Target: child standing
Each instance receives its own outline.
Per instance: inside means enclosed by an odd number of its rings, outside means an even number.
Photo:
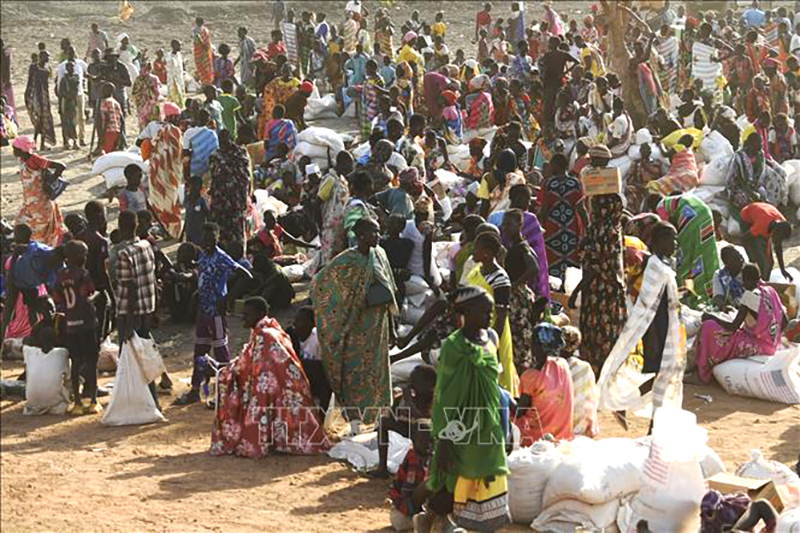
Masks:
[[[99,349],[95,328],[96,324],[95,309],[93,303],[96,292],[88,271],[84,268],[89,248],[82,241],[72,240],[64,246],[67,259],[67,267],[58,273],[54,293],[58,307],[65,313],[66,323],[66,341],[71,361],[71,380],[74,402],[69,412],[74,415],[102,413],[102,409],[97,402],[97,364]],[[80,391],[80,377],[84,378],[84,394],[90,397],[90,406],[83,407]]]
[[[186,214],[185,217],[185,232],[186,242],[192,243],[198,246],[201,244],[202,236],[202,230],[205,224],[210,210],[207,201],[201,194],[203,182],[201,177],[197,176],[192,176],[188,181],[188,191],[185,198],[184,205]]]
[[[565,344],[560,355],[568,362],[573,384],[574,399],[573,404],[573,433],[591,438],[599,434],[599,426],[597,418],[597,411],[599,400],[599,391],[596,381],[596,377],[590,363],[580,359],[579,349],[582,339],[580,330],[573,326],[567,326],[562,329]]]
[[[156,58],[153,62],[152,72],[159,80],[162,85],[167,85],[167,64],[164,55],[164,50],[160,48],[161,49],[156,50]]]
[[[300,357],[305,372],[308,378],[313,399],[323,409],[327,409],[332,392],[319,352],[319,346],[315,324],[315,316],[313,307],[306,306],[299,309],[295,317],[294,324],[288,331],[296,352]]]
[[[141,190],[142,170],[137,164],[130,164],[125,167],[124,173],[128,185],[119,193],[118,198],[120,205],[120,211],[132,211],[135,213],[147,209],[147,202],[145,193]]]
[[[435,23],[431,27],[431,36],[435,39],[436,37],[440,37],[444,39],[447,30],[447,26],[443,19],[445,15],[440,10],[435,16]]]
[[[233,259],[218,247],[219,229],[216,224],[206,223],[203,228],[202,251],[198,264],[198,309],[197,314],[193,372],[191,382],[191,390],[181,396],[175,401],[176,405],[186,405],[200,401],[200,387],[207,378],[206,373],[209,364],[204,360],[212,349],[217,363],[224,364],[230,362],[230,353],[228,343],[226,318],[228,307],[227,279],[230,273],[239,268],[250,277],[250,273],[243,268]]]
[[[222,83],[226,80],[233,80],[238,86],[238,82],[235,75],[235,71],[234,62],[228,56],[230,53],[230,47],[225,43],[221,43],[218,48],[220,56],[215,59],[214,64],[214,85],[218,88],[222,88]]]
[[[77,132],[78,110],[78,101],[81,79],[75,72],[75,66],[73,62],[66,62],[66,72],[59,83],[58,90],[59,111],[61,118],[64,149],[69,149],[71,140],[73,149],[78,149]]]
[[[121,135],[121,130],[123,118],[123,112],[121,107],[117,100],[113,98],[114,85],[107,82],[101,87],[101,93],[100,114],[98,126],[99,133],[98,138],[102,140],[97,150],[102,153],[109,153],[115,151],[119,148]]]

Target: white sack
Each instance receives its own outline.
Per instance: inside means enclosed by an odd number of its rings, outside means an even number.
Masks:
[[[589,504],[575,500],[563,500],[545,509],[531,524],[531,528],[540,533],[573,533],[580,527],[590,531],[613,531],[619,508],[619,499],[600,504]]]
[[[320,146],[331,147],[332,158],[345,149],[344,143],[341,135],[333,130],[326,128],[313,126],[305,129],[297,135],[298,144],[304,142]]]
[[[25,385],[26,403],[23,410],[23,414],[28,415],[55,414],[64,414],[67,410],[69,399],[69,393],[64,385],[69,371],[68,351],[64,348],[53,348],[49,353],[45,353],[39,348],[28,346],[23,346],[23,354],[26,370],[26,381]]]
[[[552,443],[545,441],[537,441],[532,447],[518,449],[508,456],[508,467],[510,471],[508,478],[508,500],[509,508],[513,523],[528,524],[538,516],[542,509],[542,499],[544,490],[548,480],[562,458],[561,454],[557,451]]]
[[[111,400],[103,413],[102,424],[114,426],[147,424],[165,420],[162,414],[157,408],[144,377],[143,373],[131,348],[131,342],[126,342],[123,346],[115,376],[115,385],[112,391]]]
[[[791,404],[800,404],[800,348],[794,347],[781,351],[770,357],[757,356],[745,359],[733,359],[720,364],[714,367],[713,372],[714,377],[728,394],[761,399],[778,403]]]

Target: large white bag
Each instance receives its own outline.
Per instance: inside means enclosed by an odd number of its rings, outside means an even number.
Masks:
[[[23,346],[23,353],[26,369],[26,382],[25,386],[26,402],[23,411],[24,415],[63,414],[67,411],[69,399],[69,393],[64,385],[69,369],[68,351],[64,348],[54,348],[46,354],[39,348],[28,346]]]
[[[308,100],[304,112],[304,119],[307,121],[324,118],[337,118],[337,102],[334,94],[328,94],[320,98],[317,93],[316,98],[312,92],[312,96]]]
[[[731,143],[719,132],[714,130],[704,137],[699,150],[705,162],[708,163],[714,159],[722,155],[728,156],[732,156],[734,152]]]
[[[123,344],[115,376],[115,384],[109,405],[105,409],[102,420],[103,424],[113,426],[147,424],[165,420],[164,417],[158,409],[148,388],[148,384],[132,350],[130,341]]]
[[[713,374],[715,378],[729,394],[756,398],[786,404],[800,404],[800,348],[795,346],[786,350],[781,351],[770,357],[757,356],[746,359],[733,359],[720,364],[714,367]]]
[[[538,516],[542,509],[542,499],[544,490],[548,480],[562,458],[561,454],[557,451],[552,443],[545,441],[538,441],[532,446],[514,451],[508,457],[509,474],[508,479],[508,503],[513,523],[528,524]]]
[[[332,157],[335,157],[341,151],[345,149],[344,143],[341,135],[333,130],[326,128],[313,126],[305,129],[297,135],[298,144],[302,142],[331,148]]]
[[[574,533],[580,527],[588,531],[613,531],[619,508],[619,500],[614,500],[601,504],[589,504],[575,500],[563,500],[543,510],[531,524],[531,528],[540,533]]]
[[[328,147],[303,141],[298,143],[295,147],[293,152],[295,161],[298,161],[301,157],[306,156],[310,157],[312,159],[325,159],[327,162],[327,157]],[[331,148],[331,157],[334,158],[336,153]]]
[[[700,528],[700,503],[706,491],[706,486],[698,459],[707,440],[707,432],[696,424],[696,417],[693,413],[672,407],[661,407],[655,411],[652,441],[649,456],[643,469],[644,481],[642,488],[631,500],[620,508],[617,524],[622,533],[634,533],[639,520],[646,520],[652,533],[696,533]]]
[[[577,500],[592,504],[601,504],[638,491],[642,485],[642,472],[649,450],[647,446],[634,440],[622,438],[613,438],[596,441],[587,440],[583,444],[563,459],[553,472],[546,486],[543,497],[543,507],[547,508],[561,500]]]
[[[798,476],[792,469],[784,464],[777,461],[769,461],[765,459],[762,453],[759,449],[751,449],[751,460],[740,465],[734,473],[738,476],[752,479],[765,480],[771,480],[780,485],[791,483],[800,483]]]
[[[140,166],[144,169],[144,162],[141,155],[126,151],[115,151],[103,155],[94,161],[92,168],[92,174],[102,174],[113,168],[120,168],[124,169],[128,164],[136,164]]]
[[[328,456],[335,459],[344,460],[351,464],[355,469],[362,472],[374,469],[378,466],[379,459],[378,446],[378,436],[376,432],[370,432],[351,437],[346,437],[332,447],[328,452]],[[390,473],[396,473],[412,446],[412,441],[390,430],[387,467]]]
[[[707,165],[702,167],[700,178],[699,185],[704,186],[725,186],[727,183],[730,164],[732,159],[732,155],[724,154],[713,158]]]

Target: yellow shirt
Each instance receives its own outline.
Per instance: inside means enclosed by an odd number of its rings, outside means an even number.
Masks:
[[[397,62],[401,62],[404,61],[410,64],[415,62],[417,65],[417,76],[421,78],[424,71],[424,60],[423,56],[409,46],[404,44],[397,57]]]
[[[442,22],[436,22],[431,27],[431,33],[432,37],[440,36],[444,38],[447,28],[446,23]]]

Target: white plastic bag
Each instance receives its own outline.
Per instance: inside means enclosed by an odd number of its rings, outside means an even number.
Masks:
[[[695,414],[678,408],[662,407],[655,411],[653,433],[649,456],[643,469],[644,482],[640,491],[627,503],[621,507],[617,522],[621,533],[635,533],[637,523],[642,519],[647,521],[652,533],[696,533],[700,526],[700,503],[706,491],[706,487],[699,461],[699,456],[707,439],[707,431],[697,426]]]
[[[393,385],[400,383],[408,383],[410,380],[410,376],[414,368],[422,364],[425,364],[421,354],[416,354],[391,364],[390,371]]]
[[[142,339],[134,332],[132,337],[126,345],[129,345],[130,349],[135,357],[146,383],[150,383],[156,379],[164,373],[166,369],[156,343],[153,338]]]
[[[586,439],[570,453],[564,457],[552,474],[546,486],[543,497],[543,507],[546,508],[561,500],[577,500],[592,504],[601,504],[635,492],[642,487],[642,471],[648,455],[648,447],[631,439],[619,438],[613,438],[596,441]]]
[[[110,337],[106,337],[106,338],[101,345],[98,359],[97,370],[100,372],[112,372],[116,370],[118,362],[119,352],[119,347],[116,343],[112,342]]]
[[[728,156],[732,156],[734,151],[730,142],[719,132],[714,130],[704,137],[699,150],[705,162],[707,163],[722,155]]]
[[[131,349],[131,343],[127,342],[123,346],[114,380],[115,385],[113,389],[110,402],[103,413],[102,424],[115,426],[147,424],[162,421],[164,417],[157,407],[148,387],[148,381],[146,381],[138,362]]]
[[[371,432],[344,439],[332,447],[328,452],[329,457],[346,461],[359,471],[367,471],[377,467],[379,460],[377,442],[378,436],[376,432]],[[389,445],[387,466],[390,473],[396,473],[412,444],[410,440],[394,432],[389,432]]]
[[[784,404],[800,404],[800,348],[795,346],[786,350],[781,351],[770,357],[757,356],[746,359],[733,359],[720,364],[714,367],[713,372],[714,377],[722,386],[728,394],[748,397],[752,397]]]
[[[544,490],[548,480],[562,458],[561,454],[557,451],[552,443],[545,441],[537,441],[532,447],[518,449],[508,456],[508,504],[513,522],[521,524],[529,524],[538,516],[542,509],[542,499]]]
[[[46,354],[39,348],[28,346],[23,346],[23,353],[26,369],[26,381],[25,385],[26,403],[23,410],[23,414],[28,415],[55,414],[64,414],[67,410],[69,399],[69,393],[64,385],[69,369],[68,351],[64,348],[54,348]]]

